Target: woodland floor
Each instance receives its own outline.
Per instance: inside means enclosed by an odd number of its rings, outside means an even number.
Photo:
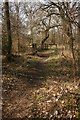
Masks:
[[[39,51],[38,56],[27,55],[23,55],[23,57],[15,58],[14,62],[8,63],[7,64],[5,60],[3,60],[3,108],[2,112],[3,120],[16,120],[20,119],[25,120],[45,120],[43,119],[47,120],[62,119],[60,120],[67,119],[79,119],[80,115],[80,78],[79,74],[78,76],[76,75],[74,79],[73,76],[73,70],[71,62],[66,59],[53,51],[53,53],[50,49],[49,51],[40,52]]]

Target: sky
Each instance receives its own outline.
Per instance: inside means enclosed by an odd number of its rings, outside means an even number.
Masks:
[[[46,0],[9,0],[7,1],[14,2],[40,2],[38,1],[43,2]],[[6,0],[0,0],[0,2],[4,2]]]
[[[9,0],[11,2],[40,2],[44,3],[44,1],[46,2],[47,1],[60,2],[69,2],[73,1],[74,2],[78,2],[79,1],[80,3],[80,0]],[[0,0],[0,2],[2,2],[7,1],[7,0]]]

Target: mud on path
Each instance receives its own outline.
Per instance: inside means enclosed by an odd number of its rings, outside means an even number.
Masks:
[[[26,61],[23,59],[19,60],[21,61],[17,60],[9,64],[3,63],[3,119],[10,120],[13,118],[14,119],[21,119],[28,120],[29,118],[32,120],[33,118],[37,119],[41,118],[41,120],[46,119],[51,119],[61,117],[70,117],[70,115],[74,116],[75,119],[78,107],[77,104],[77,100],[79,97],[80,90],[79,89],[80,85],[79,87],[80,79],[78,78],[77,77],[74,84],[72,77],[71,79],[70,76],[69,71],[65,70],[58,64],[58,59],[53,61],[52,63],[47,61],[49,57],[49,54],[41,53],[43,54],[39,54],[39,56],[28,56],[26,60]],[[68,104],[69,106],[71,103],[71,105],[68,109]],[[64,72],[62,71],[63,69],[64,71]],[[66,76],[67,73],[67,78]],[[67,98],[67,102],[66,100]]]

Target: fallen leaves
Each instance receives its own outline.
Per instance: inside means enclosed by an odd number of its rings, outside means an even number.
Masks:
[[[58,67],[58,62],[56,65],[55,61],[53,66],[51,62],[49,70],[47,70],[48,64],[45,70],[44,64],[47,64],[47,62],[41,64],[42,60],[37,57],[38,61],[36,61],[36,58],[35,58],[27,63],[23,63],[25,64],[18,66],[20,65],[13,66],[15,65],[9,66],[11,65],[6,66],[12,71],[10,71],[4,70],[6,71],[6,75],[3,75],[3,115],[7,117],[19,117],[21,118],[25,116],[25,115],[29,118],[35,118],[33,117],[44,118],[48,118],[52,119],[56,117],[59,118],[74,118],[80,115],[79,114],[78,110],[79,108],[79,104],[77,100],[80,99],[80,98],[77,94],[77,97],[75,93],[79,94],[80,90],[79,88],[79,84],[80,80],[76,81],[75,83],[69,78],[71,81],[66,80],[66,76],[64,76],[59,70],[59,74],[56,70],[55,72],[55,67]],[[50,75],[48,74],[52,71],[48,71],[51,69],[54,69]],[[59,68],[56,69],[60,70],[61,69],[59,65]],[[39,84],[40,81],[43,84]],[[66,72],[64,73],[68,76],[66,73]]]

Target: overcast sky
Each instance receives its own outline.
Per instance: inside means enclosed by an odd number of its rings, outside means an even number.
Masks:
[[[7,1],[14,2],[40,2],[38,1],[42,2],[46,1],[48,0],[9,0]],[[4,1],[3,2],[6,0],[0,0],[0,2]]]
[[[39,1],[44,3],[44,1],[50,1],[50,0],[9,0],[10,2],[39,2]],[[51,1],[53,1],[53,2],[63,2],[64,1],[64,2],[70,2],[73,1],[73,2],[78,2],[79,1],[80,2],[80,0],[51,0]],[[0,0],[0,2],[4,2],[5,0]],[[7,1],[7,0],[6,0]]]

